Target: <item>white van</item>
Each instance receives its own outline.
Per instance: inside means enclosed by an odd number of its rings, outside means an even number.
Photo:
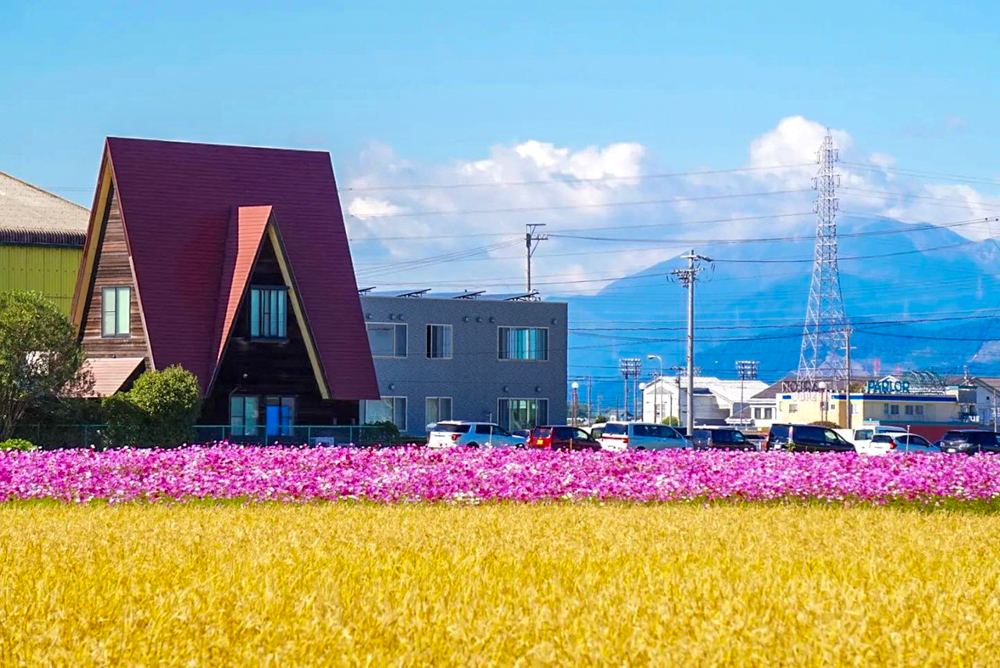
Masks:
[[[873,448],[872,443],[873,437],[878,434],[906,434],[907,430],[904,428],[886,425],[864,425],[861,427],[853,430],[853,434],[845,435],[855,446],[856,451],[860,454],[883,454],[885,447],[878,446]]]
[[[591,430],[592,437],[600,442],[603,449],[608,450],[623,450],[627,449],[646,450],[657,450],[690,447],[690,441],[677,430],[670,426],[651,423],[638,423],[611,422],[595,425]]]

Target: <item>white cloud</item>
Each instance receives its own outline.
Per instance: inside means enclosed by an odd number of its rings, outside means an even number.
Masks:
[[[540,282],[565,281],[565,286],[549,285],[545,292],[598,291],[604,283],[570,283],[600,276],[632,274],[675,255],[686,241],[810,233],[813,228],[811,180],[816,171],[815,156],[827,130],[822,123],[792,115],[750,142],[746,170],[660,178],[671,169],[659,167],[669,156],[652,157],[643,144],[624,142],[576,149],[534,139],[513,146],[495,145],[480,159],[429,164],[402,158],[388,146],[376,143],[360,155],[341,192],[361,283],[385,286],[484,286],[491,290],[520,289],[524,269],[524,223],[545,222],[552,237],[536,254],[534,272]],[[937,224],[994,214],[1000,202],[966,185],[929,183],[895,173],[895,158],[883,153],[862,154],[847,131],[833,128],[832,136],[846,163],[838,165],[842,187],[839,193],[843,211]],[[556,236],[562,234],[638,239],[622,243],[587,241]],[[454,253],[464,254],[429,264],[419,260]],[[985,233],[972,228],[954,230],[974,238]],[[766,220],[733,220],[754,216],[782,216]],[[746,197],[742,196],[781,190],[781,195]],[[637,240],[664,240],[652,244]]]

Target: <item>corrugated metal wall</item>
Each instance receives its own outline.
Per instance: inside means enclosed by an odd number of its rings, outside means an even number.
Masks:
[[[30,290],[40,292],[55,303],[64,314],[69,314],[82,252],[79,248],[31,246],[12,246],[0,245],[0,291],[17,290]]]

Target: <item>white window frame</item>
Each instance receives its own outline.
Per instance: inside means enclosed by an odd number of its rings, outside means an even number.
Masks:
[[[503,362],[548,362],[550,358],[550,328],[545,326],[513,325],[498,325],[497,330],[497,360]],[[519,358],[509,357],[505,358],[501,356],[500,343],[501,332],[505,329],[526,330],[532,329],[545,331],[545,355],[544,359],[536,358]]]
[[[496,424],[510,432],[514,431],[510,423],[509,406],[508,402],[508,411],[506,415],[503,412],[501,406],[503,401],[532,401],[536,402],[536,419],[539,412],[540,403],[545,401],[545,421],[539,421],[539,426],[543,426],[547,423],[551,423],[549,412],[550,408],[550,403],[548,397],[498,397],[497,402],[497,415]],[[503,425],[506,421],[506,426]]]
[[[429,424],[453,419],[454,400],[453,397],[447,396],[437,396],[431,397],[425,397],[425,424]],[[431,401],[437,402],[437,412],[438,416],[435,420],[430,419],[429,402],[433,402]],[[441,416],[441,407],[440,402],[447,399],[449,408],[448,414],[445,418]]]
[[[101,289],[101,338],[131,338],[131,302],[132,286],[126,285],[124,286],[106,286]],[[110,312],[115,321],[113,331],[109,333],[105,327],[108,314],[108,301],[112,301]],[[123,290],[127,294],[124,313],[120,307],[122,306],[120,296]],[[127,326],[124,332],[119,331],[123,315]],[[107,299],[112,294],[112,300]]]
[[[392,354],[388,355],[378,355],[372,352],[373,359],[404,359],[408,357],[408,326],[406,323],[384,322],[366,322],[366,336],[369,327],[374,325],[381,326],[388,326],[393,328],[393,335]],[[403,328],[403,355],[397,354],[398,344],[398,328]]]
[[[399,395],[392,396],[382,396],[377,400],[363,400],[361,407],[362,414],[360,422],[363,425],[369,424],[367,406],[368,401],[391,402],[390,413],[390,421],[398,428],[401,433],[407,431],[408,405],[408,397]],[[395,408],[395,404],[396,400],[402,400],[402,424],[396,421]]]
[[[427,359],[453,359],[454,353],[454,328],[452,324],[440,323],[427,323],[425,329],[425,355]],[[430,354],[431,340],[431,327],[441,327],[449,331],[449,348],[447,355],[433,356]]]

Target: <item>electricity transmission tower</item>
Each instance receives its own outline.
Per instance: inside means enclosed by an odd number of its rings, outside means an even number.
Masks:
[[[839,184],[839,175],[835,173],[834,165],[840,159],[829,129],[817,154],[818,172],[812,184],[817,193],[815,207],[817,222],[813,267],[797,377],[799,381],[846,380],[847,372],[842,353],[847,348],[847,324],[839,276],[836,219],[838,204],[836,189]]]

